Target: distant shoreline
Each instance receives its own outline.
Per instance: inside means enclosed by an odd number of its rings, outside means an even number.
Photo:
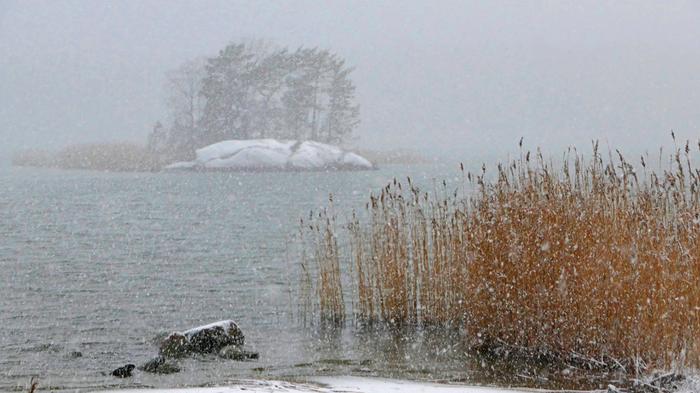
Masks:
[[[96,170],[118,172],[152,172],[159,171],[163,164],[149,153],[147,149],[136,144],[124,142],[120,143],[85,144],[68,146],[57,151],[35,149],[25,150],[12,155],[11,162],[12,166],[86,170]]]
[[[149,173],[165,171],[170,172],[248,172],[252,173],[267,172],[307,172],[330,171],[359,171],[364,169],[352,167],[334,166],[307,169],[294,167],[260,168],[197,168],[165,169],[166,166],[173,163],[173,159],[166,160],[153,154],[146,147],[130,142],[117,142],[113,143],[99,143],[71,145],[54,151],[46,149],[28,149],[13,153],[8,161],[12,167],[49,168],[69,170],[93,170],[97,171]],[[377,165],[424,164],[433,162],[416,151],[406,149],[380,150],[357,149],[360,155],[368,158],[374,165],[374,170],[378,169]]]

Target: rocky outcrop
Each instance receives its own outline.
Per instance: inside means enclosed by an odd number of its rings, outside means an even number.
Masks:
[[[245,342],[245,338],[243,332],[233,320],[226,320],[188,330],[184,332],[185,337],[189,340],[190,347],[192,351],[200,353],[216,353],[224,347],[233,345],[236,346],[243,346]]]
[[[225,320],[194,328],[183,332],[173,332],[162,340],[159,344],[159,355],[155,357],[137,368],[141,371],[160,374],[168,374],[180,372],[180,367],[175,363],[176,359],[196,354],[213,354],[225,359],[238,360],[249,360],[258,359],[258,353],[244,350],[245,336],[237,324],[231,320]],[[124,378],[132,376],[132,372],[136,367],[132,364],[128,364],[115,370],[111,374],[116,377]]]
[[[229,346],[222,347],[218,353],[218,356],[225,359],[236,360],[240,361],[247,360],[251,360],[258,359],[259,355],[255,352],[247,351],[236,345],[229,345]]]
[[[254,171],[271,171],[286,170],[303,171],[326,170],[366,170],[376,168],[369,160],[355,153],[347,151],[335,146],[312,141],[277,140],[273,139],[252,139],[248,140],[232,140],[222,141],[196,150],[196,160],[186,162],[177,162],[164,167],[165,170]]]
[[[174,332],[164,339],[160,346],[160,353],[162,356],[175,358],[187,356],[193,353],[204,353],[217,354],[223,347],[232,346],[242,347],[245,342],[244,334],[235,322],[231,320],[226,320],[191,329],[184,332]]]
[[[146,372],[160,374],[170,374],[179,372],[180,368],[175,364],[168,361],[164,356],[158,356],[141,365],[139,369]]]
[[[159,355],[172,358],[178,358],[187,356],[190,352],[189,342],[184,334],[178,332],[174,332],[169,335],[161,342],[159,350]]]
[[[135,367],[136,366],[132,364],[128,364],[126,365],[118,368],[112,371],[111,375],[120,378],[124,378],[131,377],[132,375],[132,371],[133,371]]]

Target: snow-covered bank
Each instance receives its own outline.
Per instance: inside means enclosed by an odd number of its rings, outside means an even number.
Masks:
[[[334,392],[348,392],[365,393],[384,392],[417,393],[502,393],[524,392],[528,391],[533,392],[538,390],[518,390],[475,386],[443,384],[379,378],[356,377],[350,376],[344,376],[342,377],[314,377],[309,379],[312,382],[320,384],[326,389],[321,391]]]
[[[219,387],[177,388],[167,389],[132,389],[101,391],[97,391],[93,393],[238,393],[242,392],[251,393],[377,393],[494,393],[556,392],[551,390],[521,388],[515,389],[449,384],[445,384],[378,378],[347,376],[308,377],[305,382],[293,382],[269,380],[240,380],[227,386]],[[700,391],[700,381],[696,378],[691,378],[679,387],[676,393],[694,393]],[[565,390],[569,393],[605,393],[607,390],[592,390],[588,391],[574,390]],[[639,390],[645,392],[649,390]],[[662,392],[666,390],[658,390]]]
[[[295,393],[363,393],[397,392],[404,393],[503,393],[526,392],[544,392],[540,390],[525,389],[521,390],[471,386],[463,385],[454,385],[375,378],[345,376],[341,377],[314,377],[308,378],[307,383],[295,383],[282,381],[260,380],[242,380],[231,386],[221,387],[162,389],[147,389],[102,391],[97,393],[234,393],[243,392],[252,393],[261,392],[274,393],[278,392]]]
[[[357,170],[374,168],[373,164],[365,158],[357,154],[343,150],[339,147],[312,141],[280,141],[273,139],[255,139],[251,140],[228,140],[209,145],[197,150],[195,161],[179,162],[168,165],[163,169],[170,170],[306,170],[339,169]]]

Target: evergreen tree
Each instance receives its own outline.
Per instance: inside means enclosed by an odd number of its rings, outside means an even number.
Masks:
[[[274,49],[262,42],[229,44],[215,56],[203,62],[189,62],[169,75],[169,106],[172,111],[167,143],[171,153],[181,159],[190,158],[196,148],[227,139],[272,138],[304,140],[309,139],[338,145],[349,139],[359,122],[359,108],[355,99],[355,87],[350,77],[352,71],[339,56],[327,50],[315,48],[299,48],[292,52],[286,49]]]
[[[341,143],[351,136],[352,132],[359,123],[359,105],[355,103],[355,86],[349,78],[352,68],[346,68],[343,60],[335,58],[332,64],[331,79],[327,92],[329,99],[328,110],[325,127],[325,141],[332,144],[337,143]]]
[[[201,124],[203,128],[203,138],[202,143],[207,144],[229,139],[250,139],[251,105],[251,87],[256,59],[247,49],[245,44],[230,44],[220,52],[219,56],[209,59],[206,68],[206,76],[203,82],[201,93],[205,100],[204,110]]]

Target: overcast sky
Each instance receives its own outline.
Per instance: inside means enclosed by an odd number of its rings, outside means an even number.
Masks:
[[[668,141],[671,128],[683,138],[698,139],[700,132],[700,2],[667,2],[405,1],[80,1],[0,1],[0,153],[27,147],[49,148],[77,142],[128,140],[143,142],[153,123],[164,118],[163,89],[164,73],[192,57],[213,55],[229,41],[247,38],[265,38],[284,46],[319,46],[332,49],[357,68],[354,73],[362,119],[357,145],[383,147],[414,147],[435,152],[466,154],[501,151],[524,135],[528,144],[555,149],[571,144],[588,146],[589,139],[598,138],[629,150],[652,149]]]

